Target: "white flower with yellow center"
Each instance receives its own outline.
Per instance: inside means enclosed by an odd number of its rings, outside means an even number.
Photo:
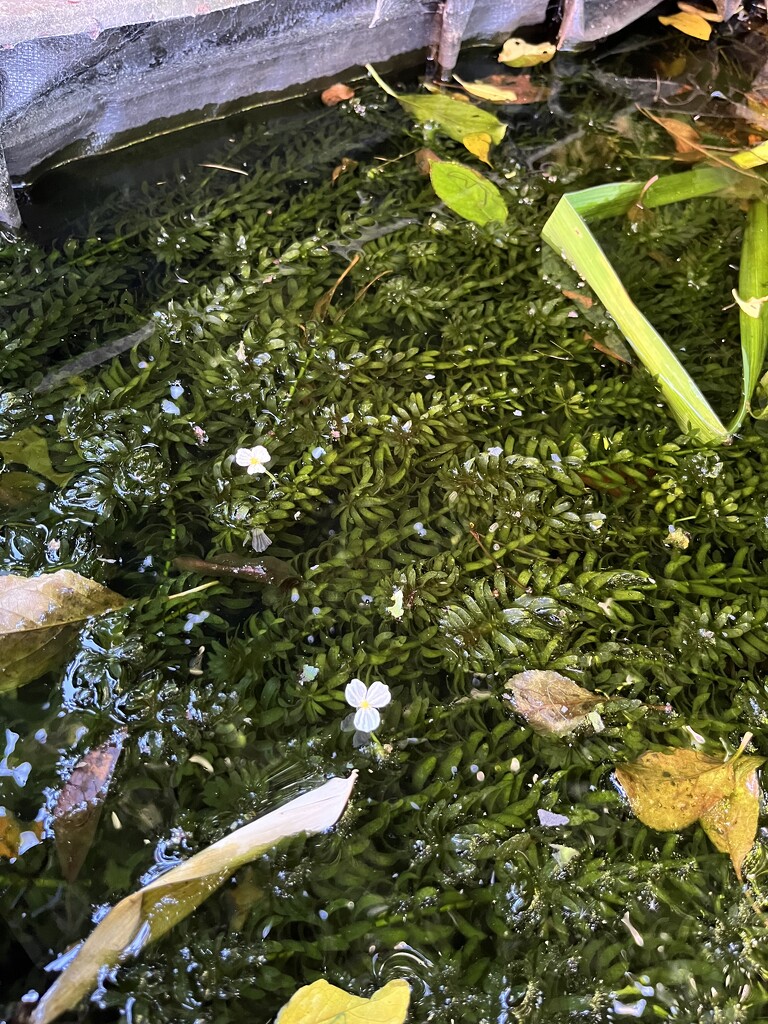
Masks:
[[[391,694],[388,686],[380,681],[375,681],[368,687],[360,679],[354,678],[345,687],[345,698],[348,704],[355,708],[354,725],[358,731],[369,733],[374,731],[380,725],[381,717],[378,709],[386,706],[391,700]]]
[[[235,461],[238,466],[247,467],[247,473],[250,475],[270,472],[266,469],[266,464],[271,461],[271,457],[267,448],[262,445],[257,445],[251,448],[242,448],[238,449],[235,455]]]

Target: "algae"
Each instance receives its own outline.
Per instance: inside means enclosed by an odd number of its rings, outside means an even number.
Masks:
[[[92,914],[324,772],[362,769],[351,813],[331,835],[296,840],[238,875],[234,884],[103,985],[83,1019],[123,1016],[136,1024],[268,1022],[299,986],[321,977],[361,996],[397,976],[412,982],[414,1024],[601,1020],[754,1021],[768,1015],[768,928],[755,910],[768,869],[763,833],[745,867],[755,895],[746,894],[702,833],[654,834],[633,817],[612,781],[611,766],[656,744],[686,743],[683,726],[734,745],[746,729],[767,749],[768,455],[760,422],[721,450],[693,449],[677,432],[648,376],[593,349],[590,338],[611,342],[611,322],[579,312],[542,271],[540,229],[561,192],[601,180],[653,174],[658,135],[637,114],[631,146],[610,125],[620,101],[575,77],[559,94],[570,124],[591,128],[552,156],[546,174],[521,162],[521,149],[548,146],[561,121],[529,118],[498,149],[494,177],[509,203],[509,222],[486,230],[444,210],[406,153],[424,143],[393,103],[366,87],[352,103],[237,128],[206,160],[245,167],[248,178],[187,164],[139,187],[126,186],[93,211],[85,233],[45,243],[7,241],[0,252],[4,296],[2,438],[36,424],[66,485],[42,484],[7,513],[0,537],[0,570],[25,574],[67,567],[118,589],[133,605],[89,624],[65,672],[2,697],[3,720],[12,737],[0,768],[0,802],[31,820],[83,753],[121,725],[129,732],[92,852],[77,884],[64,886],[50,842],[0,866],[2,994],[8,1004],[48,983],[43,965],[89,931]],[[738,335],[725,314],[744,218],[724,200],[676,207],[602,241],[629,288],[717,405],[733,406],[740,384]],[[603,696],[641,700],[599,735],[558,742],[523,727],[504,698],[506,679],[529,668],[555,670]],[[164,598],[205,581],[174,559],[251,554],[254,528],[270,537],[269,554],[292,566],[296,587],[249,589],[234,578],[169,603]],[[343,730],[345,686],[353,676],[391,686],[377,753]],[[32,390],[53,367],[152,320],[156,330],[132,352],[32,397]],[[265,444],[278,485],[234,465],[236,449]],[[370,236],[320,322],[311,313],[349,263],[337,249]],[[359,163],[331,184],[332,170],[345,155]],[[439,140],[440,155],[459,158],[459,145]]]

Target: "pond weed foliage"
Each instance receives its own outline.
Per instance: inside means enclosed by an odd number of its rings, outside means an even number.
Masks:
[[[409,157],[378,166],[424,141],[372,87],[352,104],[243,129],[207,161],[247,167],[248,177],[184,164],[163,183],[129,187],[93,212],[87,236],[44,245],[22,240],[0,250],[4,295],[2,437],[37,424],[66,483],[10,492],[0,540],[0,569],[25,575],[63,566],[106,583],[133,603],[91,623],[65,671],[2,697],[4,723],[20,737],[9,760],[33,766],[24,789],[2,777],[1,803],[30,818],[78,760],[120,723],[129,733],[92,852],[76,885],[64,887],[50,843],[0,865],[1,959],[12,967],[2,998],[45,987],[44,962],[89,931],[91,907],[117,901],[162,867],[218,838],[312,774],[362,769],[351,810],[336,832],[283,845],[120,972],[98,995],[107,1008],[129,1008],[133,1024],[267,1023],[298,986],[321,976],[364,996],[394,976],[411,980],[413,1023],[506,1021],[542,1024],[632,1016],[681,1022],[763,1020],[767,1015],[768,930],[724,858],[701,833],[655,834],[633,817],[612,781],[613,766],[657,744],[687,744],[682,725],[733,746],[748,728],[759,751],[767,750],[768,455],[761,423],[721,450],[701,450],[680,436],[647,375],[604,354],[614,344],[611,323],[562,296],[543,267],[539,231],[560,192],[600,181],[654,174],[655,129],[638,119],[632,153],[602,117],[574,79],[570,118],[598,124],[575,145],[582,167],[553,164],[546,177],[517,163],[533,120],[498,148],[496,175],[510,210],[507,224],[480,228],[444,211]],[[724,314],[744,218],[723,200],[659,210],[649,221],[602,239],[629,289],[717,404],[733,409],[740,385],[736,323]],[[603,695],[640,700],[597,736],[540,737],[515,716],[503,684],[526,669],[552,669]],[[234,578],[170,603],[166,597],[207,580],[173,560],[249,551],[254,528],[271,538],[269,553],[292,566],[296,585],[247,588]],[[350,678],[383,679],[392,691],[374,752],[341,728]],[[133,351],[31,397],[46,369],[154,318],[155,332]],[[311,312],[348,266],[341,247],[404,218],[414,221],[368,241],[319,322]],[[276,483],[236,467],[235,450],[265,444]],[[768,866],[761,835],[745,869],[759,895]],[[331,183],[333,169],[345,155],[359,164]],[[462,160],[458,145],[442,142],[441,153]]]

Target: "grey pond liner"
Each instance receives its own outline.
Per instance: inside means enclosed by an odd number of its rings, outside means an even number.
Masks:
[[[384,63],[406,55],[415,58],[433,48],[443,69],[453,68],[462,41],[498,41],[523,26],[543,24],[551,6],[547,0],[353,0],[123,0],[0,0],[0,221],[17,228],[21,222],[10,182],[24,180],[43,162],[97,153],[161,131],[214,117],[236,106],[300,93],[310,86],[357,68],[364,62]],[[655,0],[564,0],[560,45],[567,48],[611,34],[652,8]]]

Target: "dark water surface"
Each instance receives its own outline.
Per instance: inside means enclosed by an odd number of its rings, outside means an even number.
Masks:
[[[506,194],[508,223],[481,230],[442,207],[409,155],[424,139],[394,102],[366,83],[355,102],[327,111],[314,101],[271,121],[236,120],[216,137],[153,163],[144,183],[95,161],[39,183],[28,217],[39,238],[0,248],[3,359],[2,438],[36,424],[66,485],[43,482],[3,512],[0,570],[28,575],[65,567],[105,583],[132,603],[88,624],[64,669],[0,697],[7,747],[0,765],[0,805],[24,822],[47,810],[79,758],[122,727],[127,737],[93,845],[78,880],[64,883],[51,836],[0,868],[0,1010],[50,982],[43,967],[87,933],[104,909],[165,868],[317,781],[358,768],[361,777],[342,825],[327,835],[291,841],[256,861],[172,932],[106,981],[80,1021],[267,1023],[298,986],[321,976],[362,995],[399,976],[413,983],[412,1022],[755,1021],[767,1019],[768,928],[760,908],[768,863],[762,822],[743,886],[700,829],[657,834],[635,819],[614,782],[613,766],[657,745],[690,746],[693,729],[714,755],[752,731],[756,752],[767,753],[768,459],[762,425],[752,422],[731,447],[701,451],[682,438],[647,374],[597,350],[621,344],[610,322],[561,295],[570,273],[542,251],[539,230],[562,190],[667,171],[672,143],[627,103],[607,61],[563,56],[548,105],[505,110],[512,125],[489,173]],[[604,223],[599,234],[635,297],[726,419],[737,406],[740,378],[737,316],[723,309],[735,284],[744,213],[723,199],[664,208],[642,224]],[[599,734],[560,740],[534,735],[503,696],[506,679],[525,668],[555,668],[589,689],[638,701]],[[253,588],[236,578],[169,603],[208,578],[172,564],[179,555],[253,554],[253,531],[264,531],[296,580]],[[158,326],[138,348],[33,396],[46,371],[151,320]],[[355,745],[343,690],[353,676],[391,687],[376,744]],[[236,450],[266,445],[275,481],[234,464]],[[321,321],[315,306],[359,253]],[[435,135],[427,142],[443,156],[464,160],[462,147]],[[62,187],[76,187],[65,214],[55,210]],[[343,156],[359,164],[330,183]],[[102,196],[84,220],[82,195]],[[478,60],[463,77],[496,70]]]

